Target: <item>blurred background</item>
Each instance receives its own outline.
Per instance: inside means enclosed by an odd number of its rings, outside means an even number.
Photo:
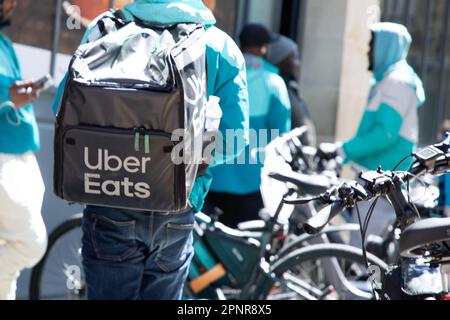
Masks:
[[[213,6],[218,26],[235,39],[244,24],[251,22],[263,23],[271,29],[289,37],[298,43],[302,62],[300,85],[301,94],[308,105],[317,127],[319,143],[352,137],[356,130],[367,98],[370,81],[367,58],[370,24],[379,21],[401,22],[408,27],[414,40],[409,60],[424,82],[427,94],[427,103],[421,110],[420,144],[434,143],[443,120],[450,117],[448,81],[450,62],[449,42],[450,38],[450,0],[231,0],[207,0],[209,5]],[[13,40],[22,66],[24,78],[38,78],[50,72],[59,83],[65,73],[72,54],[78,46],[89,20],[112,7],[121,7],[131,0],[21,0],[12,25],[6,32]],[[52,185],[53,167],[53,116],[51,110],[55,88],[44,93],[35,106],[41,133],[42,147],[38,157],[47,188],[43,210],[43,214],[49,231],[72,214],[80,211],[81,207],[76,205],[70,206],[53,196]],[[18,298],[28,299],[29,271],[23,273],[19,281]]]

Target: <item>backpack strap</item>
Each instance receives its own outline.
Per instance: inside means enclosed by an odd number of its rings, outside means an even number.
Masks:
[[[130,12],[122,10],[123,9],[118,9],[113,12],[114,17],[119,21],[125,24],[136,21],[135,20],[135,18]]]
[[[88,39],[88,42],[92,42],[107,35],[120,29],[125,26],[129,23],[135,21],[132,15],[127,14],[122,10],[110,10],[100,19],[98,21],[96,25],[92,31]]]

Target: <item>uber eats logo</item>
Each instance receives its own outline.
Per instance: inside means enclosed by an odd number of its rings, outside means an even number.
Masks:
[[[94,195],[104,195],[114,197],[119,197],[124,196],[130,198],[136,198],[146,199],[150,197],[150,187],[147,183],[143,182],[132,181],[128,176],[120,180],[105,180],[104,176],[109,174],[122,171],[126,173],[135,175],[146,174],[151,161],[150,157],[137,158],[132,156],[122,159],[118,156],[110,154],[109,149],[97,149],[92,155],[89,147],[84,147],[84,166],[91,171],[96,171],[96,173],[84,173],[84,193]]]

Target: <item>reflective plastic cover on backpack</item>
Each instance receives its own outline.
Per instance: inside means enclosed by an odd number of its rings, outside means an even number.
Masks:
[[[70,63],[67,83],[58,109],[55,130],[54,192],[60,197],[68,201],[86,204],[159,212],[177,212],[187,208],[189,194],[203,162],[203,142],[207,85],[204,34],[204,27],[196,24],[181,24],[170,26],[142,26],[133,21],[125,23],[111,15],[99,21],[97,31],[103,33],[100,39],[81,45]]]

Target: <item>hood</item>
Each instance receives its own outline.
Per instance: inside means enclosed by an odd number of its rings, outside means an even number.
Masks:
[[[216,22],[214,16],[210,10],[204,5],[202,0],[136,0],[136,1],[125,6],[124,10],[129,13],[138,18],[145,21],[163,25],[181,23],[195,23],[202,24],[206,26],[213,26]]]
[[[385,78],[388,74],[395,78],[405,82],[411,86],[416,93],[419,106],[425,102],[425,93],[422,82],[411,66],[407,63],[407,58],[412,41],[412,38],[406,27],[400,24],[386,22],[374,24],[371,29],[375,36],[373,55],[374,67],[373,69],[375,82],[379,82]]]

